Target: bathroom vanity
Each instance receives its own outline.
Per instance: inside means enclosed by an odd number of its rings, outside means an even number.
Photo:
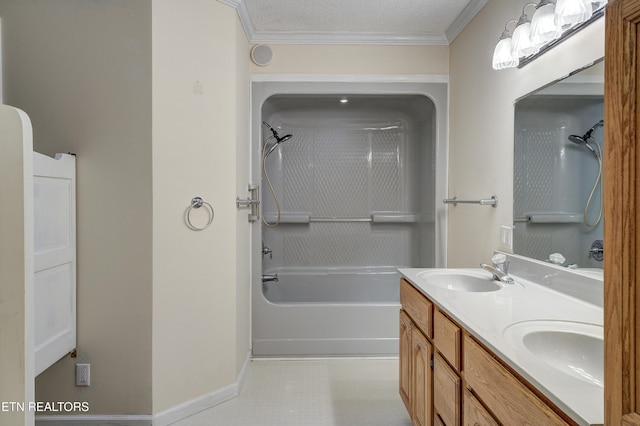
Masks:
[[[495,280],[490,273],[480,269],[401,269],[400,293],[402,308],[400,312],[400,393],[415,425],[603,425],[604,394],[603,389],[602,280],[516,256],[510,256],[515,284],[505,284]]]

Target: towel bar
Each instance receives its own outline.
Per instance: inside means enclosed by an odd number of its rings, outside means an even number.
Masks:
[[[455,197],[451,199],[444,199],[442,203],[449,204],[453,204],[455,207],[458,203],[463,204],[472,204],[489,205],[493,207],[497,207],[498,201],[495,195],[489,199],[471,200],[460,200]]]

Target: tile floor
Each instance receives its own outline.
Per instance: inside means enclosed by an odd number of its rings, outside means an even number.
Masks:
[[[398,392],[398,359],[342,358],[341,359],[255,360],[250,363],[243,386],[238,397],[178,422],[175,426],[408,426],[412,424]]]

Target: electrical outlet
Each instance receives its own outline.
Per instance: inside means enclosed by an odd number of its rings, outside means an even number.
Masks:
[[[75,366],[75,382],[76,386],[90,386],[90,364],[86,363],[76,363]]]
[[[513,250],[513,226],[500,226],[500,237],[501,249],[511,251]]]

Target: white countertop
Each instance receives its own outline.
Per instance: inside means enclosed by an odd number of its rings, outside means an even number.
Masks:
[[[541,361],[521,345],[515,344],[507,328],[515,324],[527,321],[562,321],[599,326],[603,326],[603,311],[602,307],[556,291],[523,278],[513,271],[509,274],[517,281],[514,285],[502,284],[502,290],[487,292],[473,292],[453,291],[430,284],[423,278],[426,274],[452,270],[416,268],[400,268],[399,272],[439,307],[537,388],[569,416],[581,425],[599,425],[604,423],[604,393],[603,386],[561,372]],[[482,274],[490,279],[491,274],[479,268],[455,269],[455,271]]]

